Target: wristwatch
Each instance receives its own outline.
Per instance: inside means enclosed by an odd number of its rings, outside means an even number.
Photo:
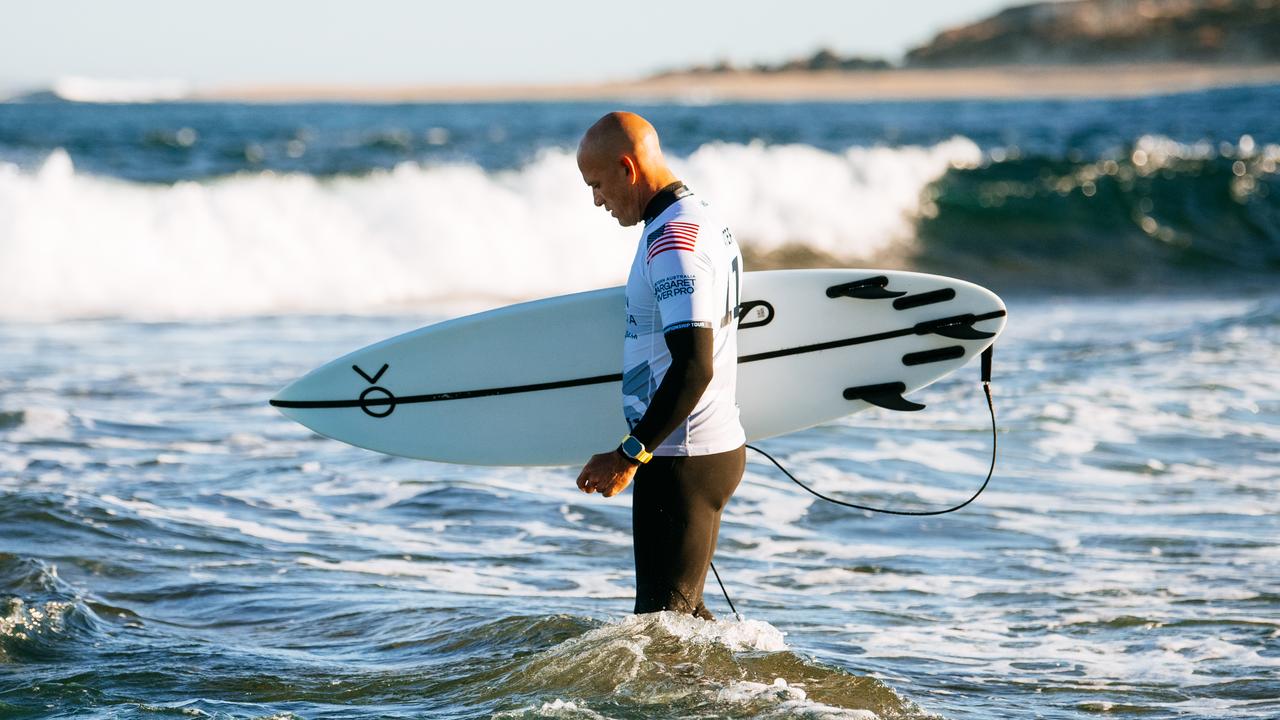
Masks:
[[[643,443],[632,435],[628,434],[623,437],[621,443],[617,448],[617,452],[629,460],[639,464],[644,464],[652,460],[653,454],[647,451]]]

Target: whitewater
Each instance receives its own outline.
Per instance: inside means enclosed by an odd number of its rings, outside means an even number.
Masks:
[[[135,183],[77,172],[66,151],[56,150],[30,173],[10,163],[0,167],[0,318],[23,319],[112,316],[163,319],[281,313],[375,312],[421,306],[440,300],[504,302],[620,284],[634,245],[634,231],[602,224],[568,150],[545,150],[526,166],[494,172],[466,163],[425,166],[409,162],[361,176],[320,178],[298,173],[241,173],[224,178],[160,185]],[[735,232],[759,254],[795,244],[835,257],[869,260],[907,251],[924,187],[954,166],[977,164],[981,153],[972,142],[958,138],[932,147],[852,148],[838,155],[806,146],[708,145],[673,163],[679,173],[735,220]]]

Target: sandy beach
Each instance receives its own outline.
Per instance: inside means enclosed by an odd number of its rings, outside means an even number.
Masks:
[[[197,94],[198,99],[225,101],[276,102],[282,101],[435,102],[604,100],[608,99],[707,102],[723,101],[902,100],[981,98],[1122,97],[1166,94],[1212,88],[1280,83],[1280,65],[1129,64],[1088,66],[1010,66],[952,69],[894,69],[881,71],[760,73],[745,71],[710,74],[671,74],[635,80],[575,84],[370,86],[304,85],[258,85],[209,89]]]

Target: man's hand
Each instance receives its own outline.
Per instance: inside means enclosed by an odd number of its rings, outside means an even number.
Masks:
[[[616,450],[593,455],[577,477],[577,486],[585,493],[599,492],[607,498],[617,495],[631,483],[639,466],[624,458]]]

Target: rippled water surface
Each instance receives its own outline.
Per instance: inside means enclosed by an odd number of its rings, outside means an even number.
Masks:
[[[0,715],[8,717],[551,717],[574,718],[735,717],[777,718],[1196,717],[1269,718],[1280,715],[1280,501],[1276,493],[1280,455],[1280,296],[1010,298],[1010,326],[997,348],[995,389],[1002,452],[991,489],[959,514],[919,519],[869,516],[815,501],[755,457],[727,513],[716,563],[746,620],[709,623],[669,615],[630,617],[629,498],[584,497],[572,486],[577,468],[499,469],[439,465],[380,456],[315,436],[271,411],[264,400],[295,376],[347,350],[435,319],[432,315],[294,317],[175,323],[100,321],[0,324]],[[821,491],[859,502],[905,508],[942,507],[967,497],[986,471],[991,436],[974,366],[914,395],[930,408],[914,415],[874,411],[761,444]],[[731,615],[712,583],[707,602],[723,619]]]

